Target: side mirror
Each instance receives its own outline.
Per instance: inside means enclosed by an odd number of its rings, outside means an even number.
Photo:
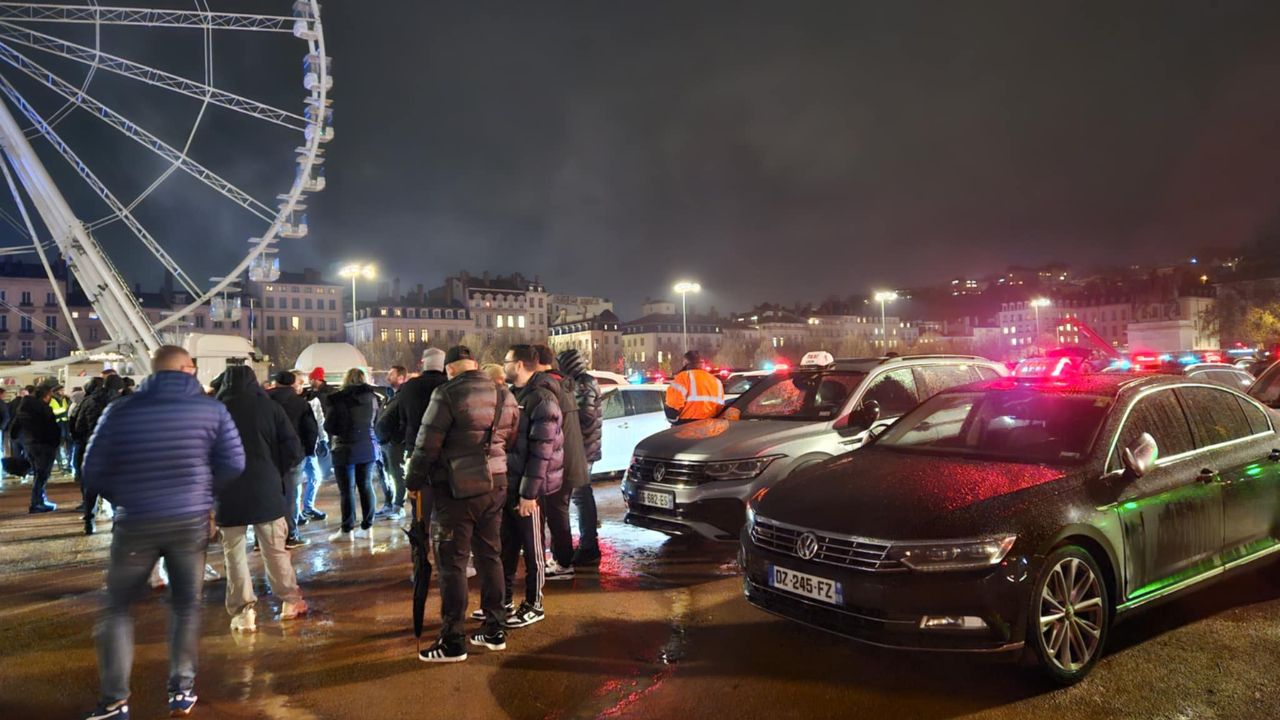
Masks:
[[[1158,449],[1156,441],[1149,433],[1142,433],[1130,447],[1123,448],[1121,452],[1121,459],[1126,472],[1135,478],[1141,478],[1153,468],[1158,456]]]
[[[852,412],[848,418],[847,427],[862,430],[869,429],[879,419],[881,410],[878,402],[874,400],[870,400],[865,402]]]

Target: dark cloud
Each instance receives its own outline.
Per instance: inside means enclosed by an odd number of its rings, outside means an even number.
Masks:
[[[328,190],[311,200],[312,238],[286,243],[285,264],[329,265],[359,255],[408,281],[432,283],[458,269],[539,273],[553,290],[609,295],[628,313],[682,276],[698,277],[709,291],[700,301],[726,309],[764,300],[812,299],[998,269],[1007,263],[1062,259],[1081,264],[1171,257],[1206,244],[1245,243],[1280,207],[1280,147],[1272,137],[1280,122],[1280,44],[1273,42],[1280,6],[1273,2],[851,2],[463,3],[349,0],[324,4],[327,37],[334,60],[337,139],[329,146]],[[290,181],[293,138],[212,115],[196,146],[211,166],[271,197]],[[149,210],[186,259],[231,258],[254,229],[197,186],[177,185]],[[278,38],[215,46],[222,82],[299,104],[299,44]],[[171,216],[189,203],[210,240],[196,240]]]

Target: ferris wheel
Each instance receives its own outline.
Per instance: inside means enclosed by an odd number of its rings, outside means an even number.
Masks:
[[[89,299],[111,340],[106,346],[132,357],[138,371],[149,371],[149,353],[160,345],[160,332],[176,329],[193,312],[209,304],[214,320],[238,317],[238,301],[229,302],[241,277],[267,283],[279,277],[278,243],[307,236],[306,196],[325,188],[323,145],[333,139],[330,92],[332,80],[317,0],[296,0],[287,16],[214,12],[206,0],[188,0],[179,8],[110,6],[89,0],[80,4],[0,2],[0,169],[20,216],[3,215],[31,244],[0,249],[0,254],[37,253],[50,279],[76,346],[85,351],[55,277],[55,249]],[[224,205],[255,227],[243,257],[221,274],[199,283],[174,259],[178,249],[200,260],[199,250],[151,233],[139,219],[166,183],[184,175],[196,180],[207,197],[200,202]],[[263,174],[282,177],[273,200],[265,201],[229,180],[218,161],[243,169],[257,157],[234,157],[234,152],[198,153],[201,126],[217,113],[230,114],[295,147],[291,182],[289,168],[261,168]],[[254,42],[295,47],[302,66],[289,93],[293,104],[252,99],[232,82],[215,82],[214,49],[226,58],[226,49],[252,37]],[[157,171],[135,186],[114,189],[92,157],[100,144],[76,150],[76,135],[59,131],[80,116],[95,118],[129,152],[141,153]],[[137,267],[149,255],[183,288],[190,302],[152,324],[117,267]],[[113,259],[94,235],[103,232],[131,235],[146,253],[137,253],[134,245]],[[182,97],[191,118],[158,117],[161,99],[139,99],[145,93]],[[60,185],[41,158],[62,157]],[[108,42],[121,31],[129,34],[120,49]],[[130,49],[147,58],[130,60]],[[198,52],[202,61],[190,61],[190,52]],[[172,56],[174,67],[160,67]]]

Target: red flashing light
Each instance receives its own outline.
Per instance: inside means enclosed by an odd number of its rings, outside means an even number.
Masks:
[[[1060,357],[1050,374],[1051,377],[1060,377],[1065,370],[1070,368],[1071,362],[1069,357]]]
[[[1136,364],[1152,364],[1158,362],[1158,357],[1153,354],[1147,354],[1137,354],[1133,356],[1133,362]]]
[[[1203,357],[1205,362],[1212,363],[1222,363],[1222,355],[1220,352],[1212,351],[1210,352],[1205,352]]]
[[[774,372],[786,372],[790,370],[790,365],[786,363],[779,363],[774,366]]]

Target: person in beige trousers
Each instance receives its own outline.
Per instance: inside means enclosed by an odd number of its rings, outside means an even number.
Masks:
[[[303,451],[297,434],[281,406],[266,395],[249,367],[231,366],[215,383],[218,399],[226,406],[240,433],[245,450],[245,470],[219,498],[215,520],[221,528],[227,582],[226,605],[233,631],[256,631],[256,597],[248,564],[248,528],[252,526],[274,596],[281,601],[280,620],[292,620],[307,611],[285,543],[288,536],[284,484],[287,470],[302,461]]]

